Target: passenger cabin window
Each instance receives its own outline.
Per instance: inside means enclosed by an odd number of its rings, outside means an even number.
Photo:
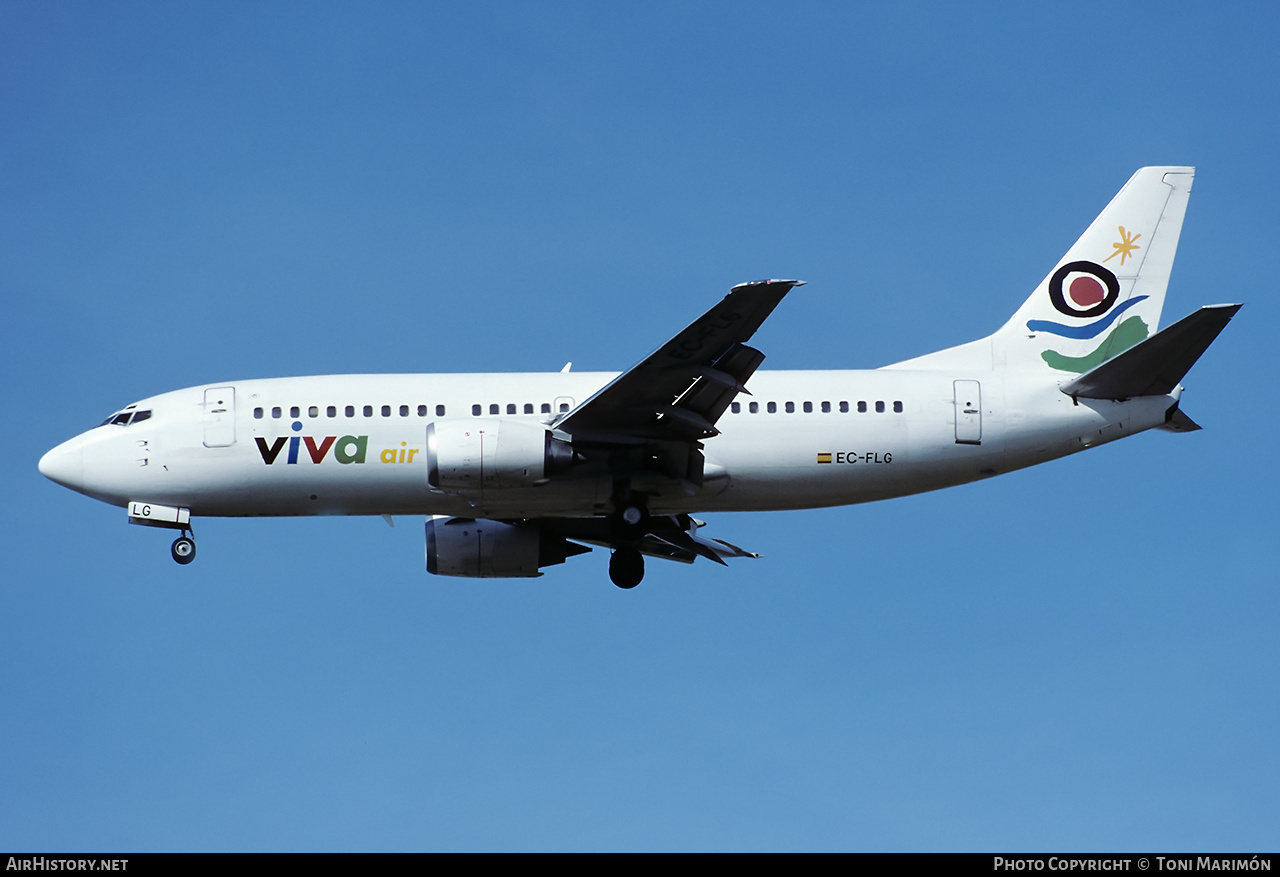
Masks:
[[[767,412],[771,414],[776,413],[777,409],[777,403],[771,401],[767,403]]]
[[[319,416],[319,410],[317,406],[310,406],[308,410],[308,417],[315,418]]]
[[[408,417],[410,413],[410,409],[408,405],[401,405],[399,408],[399,415],[402,417]]]
[[[534,414],[534,407],[532,403],[524,403],[523,408],[523,414]]]
[[[877,413],[885,413],[886,408],[884,401],[877,401],[875,404],[875,409]]]
[[[442,418],[445,414],[445,406],[442,404],[438,404],[435,409],[435,415]]]
[[[822,413],[831,413],[831,403],[828,401],[823,401],[821,404],[821,409]]]
[[[515,403],[508,403],[506,407],[506,413],[509,415],[515,415],[517,412],[517,407]]]
[[[731,403],[731,411],[733,414],[737,414],[741,412],[741,403],[735,401]]]
[[[803,403],[803,411],[806,413],[813,413],[813,403],[808,401]]]
[[[253,415],[255,419],[263,419],[264,415],[264,409],[260,407],[255,407],[253,411]]]
[[[481,404],[472,404],[472,416],[480,416],[482,412]]]
[[[785,409],[786,413],[795,413],[795,403],[789,401],[785,403]]]
[[[417,405],[417,415],[420,417],[424,417],[428,416],[428,406],[424,404]]]
[[[492,415],[498,415],[500,412],[500,408],[499,404],[495,403],[491,403],[489,407],[489,413]]]
[[[326,416],[329,418],[335,418],[337,415],[337,410],[335,406],[329,405],[326,409]]]
[[[903,413],[903,403],[900,401],[894,401],[893,405],[893,409],[894,413]]]
[[[569,404],[565,402],[561,402],[559,405],[559,412],[567,412],[569,409]]]
[[[282,409],[278,406],[272,408],[272,418],[277,419],[281,418],[282,414]]]
[[[382,405],[381,408],[381,415],[384,417],[391,417],[391,405]]]
[[[839,404],[839,409],[840,413],[848,413],[850,409],[849,408],[849,403],[846,401],[841,401]]]
[[[859,413],[867,413],[867,403],[864,401],[859,401],[857,404],[857,409]]]
[[[290,417],[295,419],[300,417],[300,408],[297,406],[292,406],[290,409]]]
[[[549,403],[541,403],[540,412],[544,414],[547,414],[551,413],[551,407]]]
[[[754,401],[749,403],[749,411],[752,415],[758,413],[759,409],[759,403]]]
[[[370,405],[365,405],[362,410],[363,416],[367,418],[373,416],[373,407]]]
[[[346,417],[351,418],[355,416],[355,408],[351,405],[347,405],[344,409],[344,413]]]

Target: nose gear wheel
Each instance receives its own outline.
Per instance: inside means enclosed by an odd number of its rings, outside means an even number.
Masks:
[[[193,538],[184,530],[183,534],[176,539],[172,544],[171,549],[171,555],[174,561],[181,565],[189,564],[195,559],[196,553],[196,546]]]

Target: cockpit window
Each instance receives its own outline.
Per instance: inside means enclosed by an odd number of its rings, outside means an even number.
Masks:
[[[134,410],[134,406],[131,406],[125,410],[112,415],[102,422],[101,426],[110,425],[118,425],[125,426],[138,423],[149,419],[152,415],[152,411],[148,409],[137,411]]]

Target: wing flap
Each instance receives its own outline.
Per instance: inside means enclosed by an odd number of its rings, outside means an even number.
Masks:
[[[684,412],[695,414],[705,424],[702,435],[693,436],[695,439],[719,434],[714,425],[739,393],[748,393],[745,384],[765,358],[764,353],[739,343],[734,345],[710,367],[706,368],[666,413],[673,414]]]

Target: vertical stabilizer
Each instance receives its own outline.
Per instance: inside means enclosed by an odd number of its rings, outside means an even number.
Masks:
[[[1074,374],[1084,373],[1156,333],[1194,174],[1192,167],[1145,167],[1136,172],[1004,327],[992,336],[993,352],[1011,368],[1039,368]]]

